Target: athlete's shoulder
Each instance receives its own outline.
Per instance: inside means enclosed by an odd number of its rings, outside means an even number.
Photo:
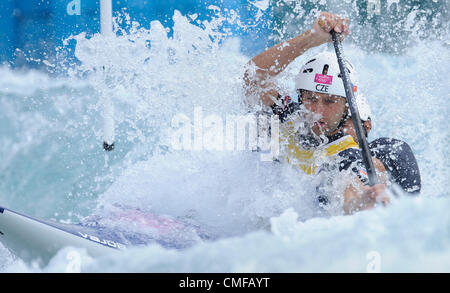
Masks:
[[[381,137],[376,139],[369,143],[369,147],[375,152],[381,153],[382,152],[388,149],[390,149],[400,151],[402,151],[404,147],[406,151],[411,151],[411,149],[409,145],[404,141],[394,138],[385,137]]]
[[[386,165],[391,169],[399,164],[416,165],[417,163],[415,157],[411,148],[407,143],[401,140],[393,138],[382,137],[376,139],[369,143],[369,148],[374,156],[375,156]]]
[[[381,137],[369,143],[369,147],[373,155],[381,161],[391,176],[392,180],[402,187],[406,191],[412,193],[419,192],[421,188],[421,177],[417,161],[411,148],[407,143],[401,140],[393,138]]]

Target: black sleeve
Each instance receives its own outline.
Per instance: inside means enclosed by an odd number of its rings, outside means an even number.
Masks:
[[[338,157],[337,164],[333,163],[324,163],[320,168],[317,173],[326,172],[331,171],[332,172],[337,169],[340,172],[344,171],[349,170],[354,174],[361,180],[363,184],[368,184],[368,178],[367,173],[362,160],[362,155],[359,149],[347,149],[338,153]],[[323,207],[328,204],[329,200],[327,194],[330,190],[326,190],[332,185],[333,178],[329,176],[325,176],[322,182],[316,187],[316,191],[318,195],[317,200],[318,205]]]
[[[373,155],[383,163],[391,178],[391,180],[401,186],[405,191],[413,194],[421,191],[421,178],[418,165],[414,155],[409,145],[401,140],[383,137],[370,142],[369,147]]]
[[[347,149],[340,152],[339,155],[341,158],[338,163],[339,165],[339,171],[347,170],[350,169],[364,184],[368,183],[368,177],[367,172],[364,165],[361,152],[359,149]]]
[[[278,99],[281,103],[281,106],[278,105],[274,103],[271,107],[274,114],[278,116],[280,120],[281,123],[285,122],[289,117],[289,115],[293,113],[297,110],[299,109],[299,104],[293,101],[291,97],[287,96],[283,98],[283,97],[279,96]]]

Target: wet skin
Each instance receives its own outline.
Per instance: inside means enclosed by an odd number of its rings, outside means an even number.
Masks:
[[[306,109],[311,113],[316,114],[316,118],[312,122],[312,130],[317,136],[323,135],[330,136],[337,133],[339,131],[337,128],[347,110],[346,103],[346,99],[343,97],[323,93],[319,93],[308,91],[303,91],[301,96],[302,102]]]

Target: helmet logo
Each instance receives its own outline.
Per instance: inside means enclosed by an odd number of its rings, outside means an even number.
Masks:
[[[331,75],[325,75],[316,73],[315,77],[314,82],[323,84],[330,85],[332,84],[333,76]]]

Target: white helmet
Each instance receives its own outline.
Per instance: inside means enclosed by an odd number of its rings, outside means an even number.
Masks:
[[[339,96],[346,97],[345,91],[336,55],[331,52],[324,52],[315,56],[302,67],[295,80],[295,85],[297,90],[305,90],[322,93],[326,93]],[[347,58],[346,63],[350,79],[353,85],[353,89],[357,106],[361,118],[364,122],[369,119],[371,115],[370,107],[366,99],[362,94],[358,92],[358,81],[355,69],[349,60]]]

